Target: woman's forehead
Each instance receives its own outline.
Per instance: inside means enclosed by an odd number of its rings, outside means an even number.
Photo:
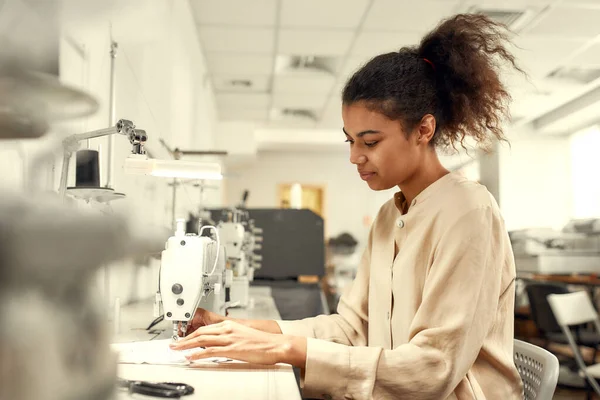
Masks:
[[[346,133],[351,135],[355,135],[363,131],[380,131],[384,133],[390,131],[401,130],[401,125],[399,121],[390,120],[383,114],[359,104],[352,104],[350,105],[344,105],[342,111],[342,116]]]

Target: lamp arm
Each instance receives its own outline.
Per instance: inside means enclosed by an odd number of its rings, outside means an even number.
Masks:
[[[63,162],[59,187],[59,195],[64,198],[66,192],[68,171],[69,167],[70,159],[73,153],[78,150],[80,141],[116,134],[126,135],[133,147],[132,154],[145,154],[144,146],[147,140],[147,135],[145,131],[141,129],[136,129],[132,121],[121,119],[112,127],[71,135],[63,140],[63,147],[64,151]]]
[[[132,121],[122,119],[117,122],[115,126],[78,134],[71,135],[64,140],[64,144],[65,143],[81,142],[80,141],[114,134],[120,134],[125,135],[129,137],[135,130],[135,126]]]

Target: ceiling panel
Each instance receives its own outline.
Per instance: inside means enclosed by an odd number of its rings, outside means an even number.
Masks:
[[[344,88],[346,84],[346,80],[341,80],[343,81],[338,81],[334,87],[332,92],[332,96],[329,102],[334,101],[339,101],[341,102],[342,93]]]
[[[569,92],[556,85],[557,78],[545,79],[549,73],[564,65],[600,67],[600,41],[586,49],[600,34],[600,0],[506,0],[503,4],[496,0],[425,0],[420,2],[401,0],[192,0],[208,71],[216,93],[221,119],[263,121],[276,120],[279,127],[299,123],[311,123],[301,115],[281,115],[284,108],[312,110],[320,118],[316,126],[337,129],[342,125],[340,106],[341,92],[348,78],[375,55],[418,44],[423,34],[431,29],[443,18],[457,12],[463,12],[475,5],[491,8],[540,9],[547,6],[547,11],[517,36],[514,52],[521,66],[530,73],[529,81],[515,73],[504,73],[503,78],[515,98],[512,108],[514,116],[532,119],[567,101]],[[328,56],[333,60],[329,69],[336,75],[303,75],[298,72],[316,73],[307,66],[316,60],[288,56]],[[289,61],[281,70],[274,70],[276,59]],[[275,26],[279,9],[279,32]],[[232,87],[231,80],[238,80]]]
[[[220,92],[236,92],[240,93],[257,92],[261,92],[265,93],[269,90],[270,76],[237,75],[230,75],[224,76],[218,75],[212,77],[213,83],[216,90]]]
[[[349,57],[339,73],[339,80],[344,83],[359,69],[369,61],[371,60],[372,56],[362,56],[358,57],[354,56],[355,57]]]
[[[213,74],[217,75],[222,74],[239,74],[262,75],[268,75],[272,73],[273,63],[273,57],[269,55],[234,54],[224,53],[206,53],[206,57],[209,71]]]
[[[342,132],[343,122],[341,114],[341,101],[338,96],[334,96],[328,103],[324,108],[322,117],[318,124],[319,127],[331,129],[340,129],[340,141],[344,141],[344,136]]]
[[[600,67],[600,43],[596,43],[583,51],[571,60],[570,64],[575,65],[581,66],[596,67]]]
[[[335,83],[335,77],[330,75],[321,75],[319,76],[305,76],[301,77],[293,76],[275,76],[273,90],[276,93],[321,93],[328,94]]]
[[[541,18],[537,24],[533,25],[531,29],[527,30],[528,34],[546,35],[566,37],[575,37],[590,38],[594,37],[600,33],[600,9],[592,9],[557,6],[552,8]]]
[[[271,119],[268,123],[268,127],[273,128],[278,128],[285,129],[283,128],[300,129],[311,129],[316,127],[317,122],[309,119],[295,118],[285,118],[280,120],[276,119]]]
[[[312,109],[319,110],[324,106],[327,98],[327,94],[287,94],[275,93],[273,96],[273,107],[278,108]]]
[[[451,15],[458,9],[460,2],[456,0],[424,1],[380,0],[375,0],[367,15],[364,25],[364,29],[369,30],[387,30],[410,31],[423,33],[435,27],[439,20],[443,18]]]
[[[493,9],[506,9],[510,8],[514,10],[526,8],[531,6],[535,7],[546,6],[557,2],[554,0],[503,0],[501,3],[497,0],[467,0],[461,9],[467,9],[474,5],[478,7],[483,7]],[[577,0],[569,0],[570,3]],[[458,9],[457,12],[461,12]],[[593,1],[598,1],[596,0],[590,0]]]
[[[247,53],[272,54],[274,46],[274,29],[266,28],[240,28],[208,26],[200,26],[199,33],[203,46],[204,51],[209,52],[230,52]]]
[[[569,0],[568,3],[569,6],[576,6],[594,8],[600,8],[600,1],[596,0]]]
[[[511,87],[510,92],[513,99],[511,106],[511,112],[513,117],[530,117],[533,115],[545,112],[569,99],[579,91],[584,86],[554,79],[547,79],[530,82],[524,81],[521,85]]]
[[[542,36],[525,35],[514,38],[515,47],[512,47],[512,52],[515,56],[519,64],[523,66],[528,73],[535,77],[543,77],[556,68],[567,59],[570,55],[583,45],[585,41],[580,39],[562,38]]]
[[[557,100],[556,95],[553,95],[541,93],[527,92],[529,93],[515,94],[513,96],[513,101],[511,104],[511,115],[513,119],[524,117],[526,118],[543,112],[555,106]]]
[[[249,26],[274,26],[276,18],[276,0],[191,0],[190,2],[196,22],[200,24]]]
[[[266,109],[270,103],[270,98],[269,94],[252,94],[246,93],[242,94],[224,93],[218,93],[216,96],[216,100],[218,107],[227,108],[231,108]]]
[[[284,27],[312,27],[335,28],[357,28],[366,10],[368,4],[368,0],[355,0],[351,1],[345,0],[283,0],[282,4],[280,25]]]
[[[343,122],[340,117],[338,120],[337,118],[333,119],[325,118],[324,119],[318,122],[317,124],[317,128],[324,129],[339,129],[341,133],[342,132],[341,128],[343,127]],[[344,140],[343,137],[339,140],[343,143]]]
[[[280,54],[295,55],[305,55],[340,56],[345,54],[350,47],[353,38],[354,32],[350,30],[318,30],[312,29],[308,30],[292,29],[282,29],[279,35],[278,50]]]
[[[362,32],[358,37],[352,48],[351,54],[358,56],[374,56],[383,53],[396,51],[405,46],[419,45],[418,44],[421,38],[421,35],[417,33],[395,32]]]
[[[256,121],[263,121],[267,120],[268,114],[267,109],[232,108],[221,107],[218,112],[220,120],[235,121],[233,120]]]

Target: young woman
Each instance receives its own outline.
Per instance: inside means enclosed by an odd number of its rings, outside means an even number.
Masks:
[[[303,369],[303,389],[305,396],[341,399],[444,399],[511,400],[522,399],[522,384],[513,362],[513,316],[515,269],[509,238],[496,202],[485,188],[443,168],[436,153],[437,147],[462,145],[468,137],[482,145],[491,140],[503,140],[502,125],[510,98],[498,76],[497,66],[503,62],[516,68],[512,57],[505,47],[506,33],[498,25],[481,15],[458,15],[442,22],[436,29],[424,37],[418,47],[409,47],[375,57],[352,76],[343,92],[344,132],[350,147],[350,160],[372,190],[383,190],[398,186],[401,190],[380,209],[354,282],[341,298],[337,314],[294,321],[258,321],[230,319],[199,309],[191,326],[195,331],[175,345],[174,349],[207,348],[192,358],[223,356],[260,364],[288,363]]]

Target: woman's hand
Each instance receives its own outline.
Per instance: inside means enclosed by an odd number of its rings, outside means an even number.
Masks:
[[[191,321],[188,323],[187,328],[186,335],[189,335],[195,331],[199,328],[203,326],[207,326],[219,323],[225,321],[227,317],[208,311],[202,308],[198,308],[195,313]],[[180,336],[181,334],[181,328],[180,330]]]
[[[230,320],[226,320],[215,324],[206,324],[196,329],[193,333],[170,345],[173,350],[183,350],[201,347],[206,349],[188,357],[189,360],[194,360],[212,357],[225,357],[257,364],[266,364],[287,363],[301,368],[305,368],[306,358],[306,338],[263,332]]]

